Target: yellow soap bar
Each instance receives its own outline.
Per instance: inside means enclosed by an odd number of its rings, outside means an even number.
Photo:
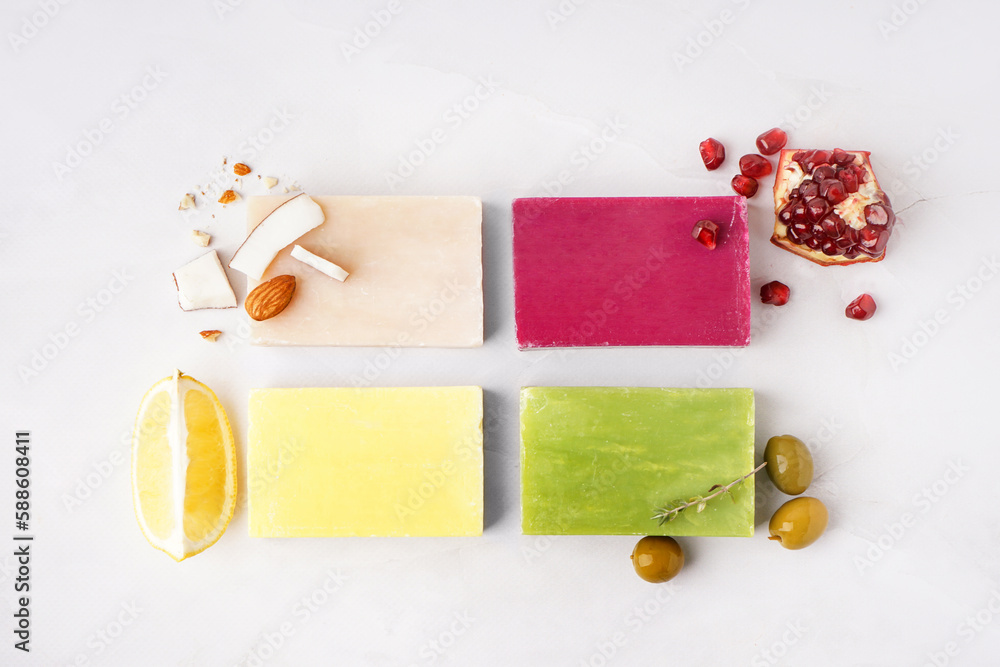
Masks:
[[[483,473],[482,432],[483,398],[481,387],[428,387],[424,388],[337,388],[259,389],[251,391],[249,403],[248,463],[249,531],[252,537],[379,536],[481,536],[483,527]]]

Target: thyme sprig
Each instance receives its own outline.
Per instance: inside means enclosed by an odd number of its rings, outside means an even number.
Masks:
[[[651,518],[659,521],[659,526],[673,520],[682,512],[692,507],[696,507],[696,512],[699,513],[705,510],[709,501],[731,492],[736,487],[757,473],[767,465],[766,460],[750,472],[725,485],[717,484],[711,487],[705,495],[695,496],[686,500],[676,500],[656,509],[656,514]]]

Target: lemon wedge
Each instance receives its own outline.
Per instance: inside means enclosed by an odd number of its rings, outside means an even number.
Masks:
[[[179,561],[204,551],[220,538],[233,515],[237,491],[235,445],[229,421],[217,397],[208,386],[176,370],[173,375],[154,384],[144,397],[137,416],[132,443],[132,489],[136,515],[143,534],[152,545]]]

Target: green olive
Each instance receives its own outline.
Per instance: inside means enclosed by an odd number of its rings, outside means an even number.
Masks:
[[[788,501],[778,508],[770,520],[769,525],[770,539],[778,541],[784,548],[794,550],[805,548],[815,542],[824,532],[828,523],[828,512],[824,504],[819,500],[812,497],[802,496]]]
[[[790,435],[771,437],[767,443],[764,454],[764,459],[767,464],[766,468],[768,476],[779,490],[789,495],[799,495],[807,489],[813,479],[813,460],[810,452],[806,445],[799,439]]]
[[[634,549],[631,557],[636,573],[643,579],[652,583],[662,583],[670,580],[681,570],[684,564],[684,552],[680,545],[674,538],[667,536],[647,536],[639,540]]]

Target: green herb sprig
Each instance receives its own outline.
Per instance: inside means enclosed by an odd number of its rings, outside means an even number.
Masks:
[[[696,507],[696,512],[700,513],[705,510],[709,501],[713,499],[729,493],[740,484],[757,473],[767,465],[766,460],[750,472],[725,485],[717,484],[711,487],[705,495],[695,496],[687,500],[675,500],[662,507],[655,508],[656,514],[651,518],[659,521],[659,525],[672,521],[684,511],[692,507]],[[731,496],[735,501],[735,497]]]

